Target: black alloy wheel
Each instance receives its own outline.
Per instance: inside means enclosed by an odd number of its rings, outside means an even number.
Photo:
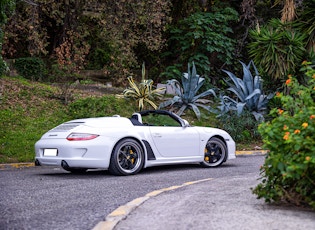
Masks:
[[[210,139],[207,144],[204,151],[205,152],[204,156],[204,160],[201,164],[206,167],[215,167],[220,165],[224,162],[226,161],[227,155],[227,151],[226,144],[220,139],[216,137],[214,137]]]
[[[128,138],[129,139],[124,139],[119,142],[118,143],[115,147],[112,153],[110,162],[109,171],[111,174],[118,175],[132,175],[136,174],[143,168],[144,162],[144,153],[142,147],[136,140]]]

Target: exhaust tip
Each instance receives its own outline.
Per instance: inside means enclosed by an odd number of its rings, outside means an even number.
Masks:
[[[70,168],[66,161],[62,160],[61,163],[61,167],[66,170],[70,170],[68,169]]]
[[[36,159],[35,162],[35,166],[41,166],[41,165],[38,159]]]

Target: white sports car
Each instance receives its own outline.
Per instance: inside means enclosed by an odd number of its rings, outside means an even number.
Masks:
[[[35,145],[36,158],[35,159],[35,165],[39,166],[43,165],[48,166],[60,166],[64,169],[71,172],[83,172],[89,169],[105,169],[115,175],[130,175],[138,173],[143,168],[160,165],[186,163],[199,163],[205,167],[213,167],[218,166],[227,160],[235,158],[235,143],[228,133],[220,129],[204,127],[198,127],[190,126],[188,122],[175,114],[168,111],[160,110],[150,110],[132,114],[132,118],[120,117],[121,116],[90,118],[73,120],[62,124],[45,133]]]

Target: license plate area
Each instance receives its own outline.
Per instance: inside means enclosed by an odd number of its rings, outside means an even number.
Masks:
[[[53,157],[58,155],[58,149],[44,149],[43,154],[45,156],[49,157]]]

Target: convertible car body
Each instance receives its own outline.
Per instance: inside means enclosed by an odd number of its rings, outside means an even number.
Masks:
[[[79,119],[66,122],[45,133],[35,145],[35,153],[36,151],[35,164],[38,166],[59,166],[68,171],[73,172],[81,172],[91,169],[105,169],[115,175],[130,175],[138,173],[142,168],[161,165],[187,163],[199,163],[205,167],[215,167],[220,165],[227,160],[235,158],[235,143],[228,133],[220,129],[205,127],[198,127],[190,126],[188,122],[175,114],[168,111],[160,110],[151,110],[132,114],[132,118],[121,117],[119,116]]]

